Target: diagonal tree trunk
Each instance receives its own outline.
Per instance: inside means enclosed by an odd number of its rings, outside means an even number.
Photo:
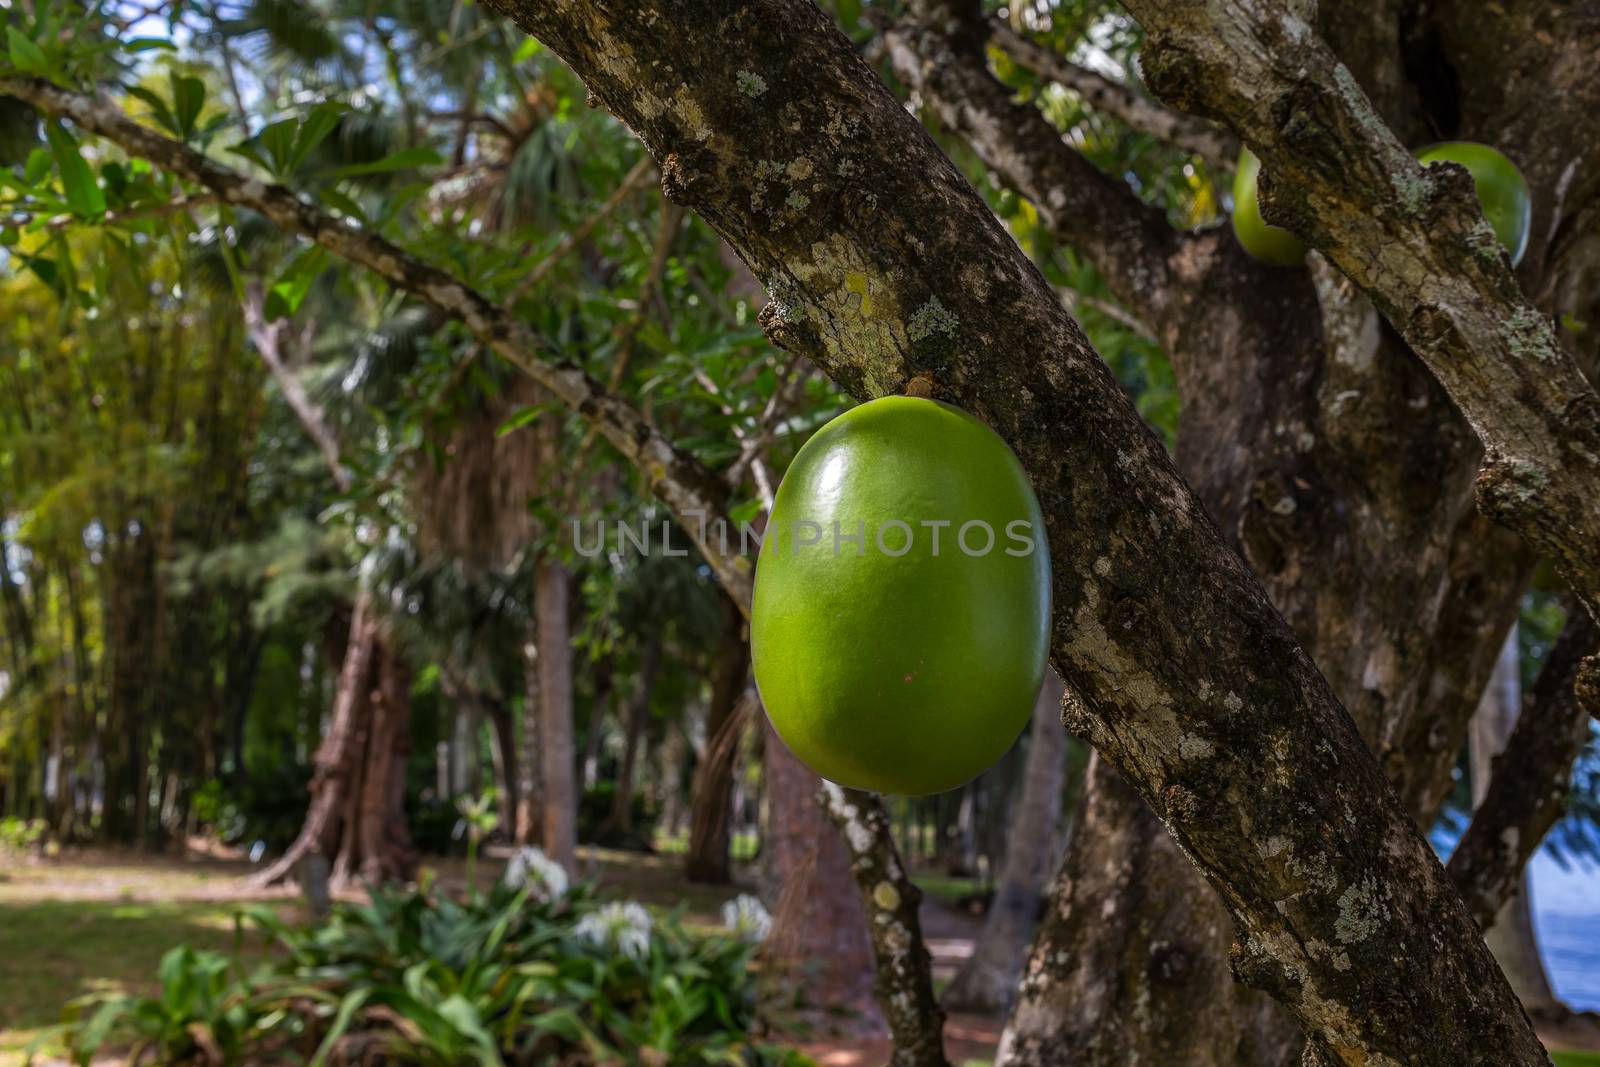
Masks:
[[[1225,899],[1243,935],[1237,971],[1291,1006],[1324,1057],[1470,1064],[1542,1062],[1543,1054],[1426,842],[1386,786],[1344,709],[1189,492],[1036,270],[1025,260],[956,171],[821,14],[803,3],[691,4],[657,0],[643,9],[594,5],[554,7],[510,2],[495,4],[573,65],[599,99],[626,119],[659,159],[667,194],[695,208],[739,251],[774,296],[761,318],[775,342],[810,356],[847,388],[866,397],[897,389],[916,375],[932,380],[934,395],[968,407],[996,428],[1028,467],[1048,517],[1055,574],[1055,663],[1087,707],[1072,723],[1146,796]],[[797,161],[780,180],[758,174],[760,160]],[[1437,1011],[1457,1024],[1443,1035],[1416,1024]],[[1254,853],[1252,841],[1273,841],[1272,855]]]

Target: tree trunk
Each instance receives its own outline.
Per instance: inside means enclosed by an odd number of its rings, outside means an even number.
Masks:
[[[1530,907],[1530,881],[1524,869],[1516,892],[1501,910],[1494,924],[1486,931],[1486,940],[1515,992],[1531,1016],[1549,1015],[1560,1011],[1539,952]],[[1488,791],[1495,757],[1503,750],[1515,725],[1522,701],[1517,627],[1512,628],[1471,725],[1469,737],[1470,775],[1473,807],[1481,805]]]
[[[371,885],[408,876],[415,865],[404,811],[406,766],[410,748],[410,672],[390,647],[380,646],[377,657],[376,682],[370,698],[371,713],[365,776],[360,797],[358,846],[360,878]]]
[[[1185,860],[1169,832],[1112,766],[1096,754],[1091,756],[1086,789],[1051,900],[996,1057],[996,1065],[1026,1064],[1041,1067],[1126,1067],[1133,1064],[1183,1065],[1187,1067],[1283,1067],[1299,1035],[1280,1025],[1260,1026],[1265,996],[1236,984],[1229,973],[1227,949],[1232,936],[1232,922]]]
[[[763,713],[765,787],[768,819],[763,851],[773,908],[773,927],[762,949],[762,958],[803,992],[806,1008],[846,1013],[860,1029],[873,1029],[881,1024],[873,999],[873,955],[862,902],[851,872],[849,851],[815,798],[821,781],[793,755],[778,737]]]
[[[693,780],[689,839],[685,865],[686,876],[692,883],[725,884],[731,882],[730,853],[730,825],[733,782],[737,765],[740,739],[747,719],[740,695],[744,694],[749,663],[749,649],[744,634],[744,622],[735,605],[723,597],[724,628],[713,660],[710,703],[707,710],[704,751]]]
[[[995,1014],[1009,1007],[1033,931],[1037,925],[1041,898],[1050,872],[1059,825],[1067,740],[1059,719],[1064,687],[1056,673],[1049,671],[1036,701],[1021,794],[1015,809],[1006,810],[1008,846],[993,900],[973,951],[946,991],[942,1002],[949,1009]]]
[[[570,574],[554,556],[540,561],[537,574],[536,603],[540,649],[539,676],[543,795],[543,840],[546,853],[568,870],[575,870],[576,821],[577,801],[574,763],[571,646],[568,630]]]
[[[660,635],[652,635],[645,648],[636,690],[626,725],[623,752],[617,776],[611,809],[601,829],[609,833],[625,832],[632,829],[634,796],[639,749],[648,726],[662,651]]]
[[[381,635],[368,593],[360,594],[353,610],[328,729],[317,750],[310,790],[311,802],[302,829],[283,857],[249,879],[258,888],[290,879],[303,859],[316,855],[337,886],[360,878],[370,881],[410,878],[415,869],[416,856],[411,846],[405,810],[405,768],[410,746],[409,709],[410,673],[392,646]]]

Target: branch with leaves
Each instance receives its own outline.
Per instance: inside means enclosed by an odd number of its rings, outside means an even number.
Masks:
[[[244,176],[178,141],[131,120],[116,104],[63,89],[42,79],[0,78],[0,90],[106,138],[132,155],[141,157],[209,190],[221,203],[256,211],[286,232],[304,237],[329,251],[372,271],[451,318],[461,321],[480,341],[588,421],[644,475],[652,491],[670,506],[736,602],[749,605],[752,565],[719,537],[716,519],[726,519],[726,491],[716,474],[670,441],[631,406],[569,360],[559,358],[517,315],[440,269],[429,266],[351,218],[338,218],[284,187]]]
[[[1099,72],[1075,63],[1014,29],[1004,20],[994,16],[990,21],[991,33],[990,42],[1018,65],[1077,94],[1087,106],[1120,121],[1133,130],[1197,156],[1221,172],[1228,173],[1234,169],[1239,155],[1239,140],[1228,131],[1206,120],[1172,109]]]
[[[240,175],[187,146],[128,119],[114,104],[75,93],[44,81],[0,78],[0,92],[10,92],[48,113],[60,115],[141,157],[212,191],[221,203],[254,210],[290,233],[306,237],[332,253],[373,271],[447,316],[463,322],[482,345],[496,352],[585,418],[645,475],[653,492],[668,504],[715,570],[720,583],[743,615],[749,615],[752,587],[751,564],[722,542],[717,520],[726,521],[727,488],[717,474],[667,440],[637,411],[569,361],[550,361],[551,351],[514,314],[445,272],[425,264],[397,246],[348,219],[338,219],[284,187]],[[893,969],[879,974],[877,986],[888,1012],[903,1002],[925,1007],[935,1003],[926,967],[920,970]],[[845,839],[855,859],[887,856],[902,870],[885,818]],[[942,1018],[935,1009],[917,1022],[938,1043]],[[286,857],[259,878],[280,876],[292,861]],[[263,317],[250,311],[259,328],[268,329]]]
[[[1046,225],[1059,239],[1081,250],[1099,269],[1117,300],[1151,323],[1160,322],[1169,304],[1174,281],[1169,264],[1183,243],[1160,209],[1143,203],[1122,179],[1104,173],[1068,142],[1032,103],[1021,101],[989,71],[984,50],[984,23],[974,4],[921,3],[914,6],[915,18],[886,32],[888,52],[895,73],[922,96],[944,124],[961,135],[1007,186],[1034,204]]]

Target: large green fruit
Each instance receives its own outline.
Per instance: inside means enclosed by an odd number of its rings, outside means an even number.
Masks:
[[[975,777],[1002,756],[1027,722],[1043,675],[1047,649],[1050,565],[1041,512],[1024,471],[1004,442],[976,418],[947,404],[907,397],[886,397],[862,405],[829,422],[799,451],[776,494],[757,567],[751,626],[752,658],[759,691],[775,729],[796,755],[823,777],[843,785],[888,793],[925,794],[949,790]]]
[[[1471,142],[1443,142],[1417,151],[1417,159],[1424,165],[1440,161],[1460,163],[1471,173],[1483,213],[1498,237],[1508,250],[1513,267],[1520,261],[1526,249],[1531,225],[1531,199],[1526,182],[1518,169],[1504,154],[1489,146]]]
[[[1233,224],[1238,241],[1252,256],[1269,263],[1288,266],[1300,265],[1307,251],[1306,245],[1290,231],[1267,224],[1260,213],[1257,190],[1260,161],[1247,147],[1241,150],[1233,187]]]

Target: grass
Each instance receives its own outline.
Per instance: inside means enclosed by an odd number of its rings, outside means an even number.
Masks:
[[[180,943],[226,951],[233,947],[233,904],[197,901],[160,903],[107,900],[64,900],[27,903],[0,901],[0,1065],[16,1060],[40,1031],[60,1022],[64,1004],[74,996],[93,991],[153,991],[157,962],[168,949]]]
[[[73,997],[89,991],[153,991],[157,962],[169,948],[181,944],[227,952],[235,946],[233,914],[246,897],[239,881],[247,866],[223,861],[182,861],[115,852],[76,855],[45,863],[0,861],[0,1067],[15,1067],[34,1037],[60,1021],[62,1008]],[[682,881],[680,858],[584,848],[584,874],[596,876],[603,885],[663,911],[682,906],[691,925],[716,925],[721,905],[741,888],[690,886]],[[915,879],[928,895],[954,901],[975,888],[975,880],[917,871]],[[1600,1052],[1553,1052],[1556,1067],[1600,1067]],[[442,876],[458,880],[463,874],[459,860],[433,861]],[[486,858],[480,865],[479,880],[495,877],[504,860]],[[293,890],[268,896],[278,907],[296,908]],[[970,1061],[962,1067],[983,1067],[983,1061]]]

